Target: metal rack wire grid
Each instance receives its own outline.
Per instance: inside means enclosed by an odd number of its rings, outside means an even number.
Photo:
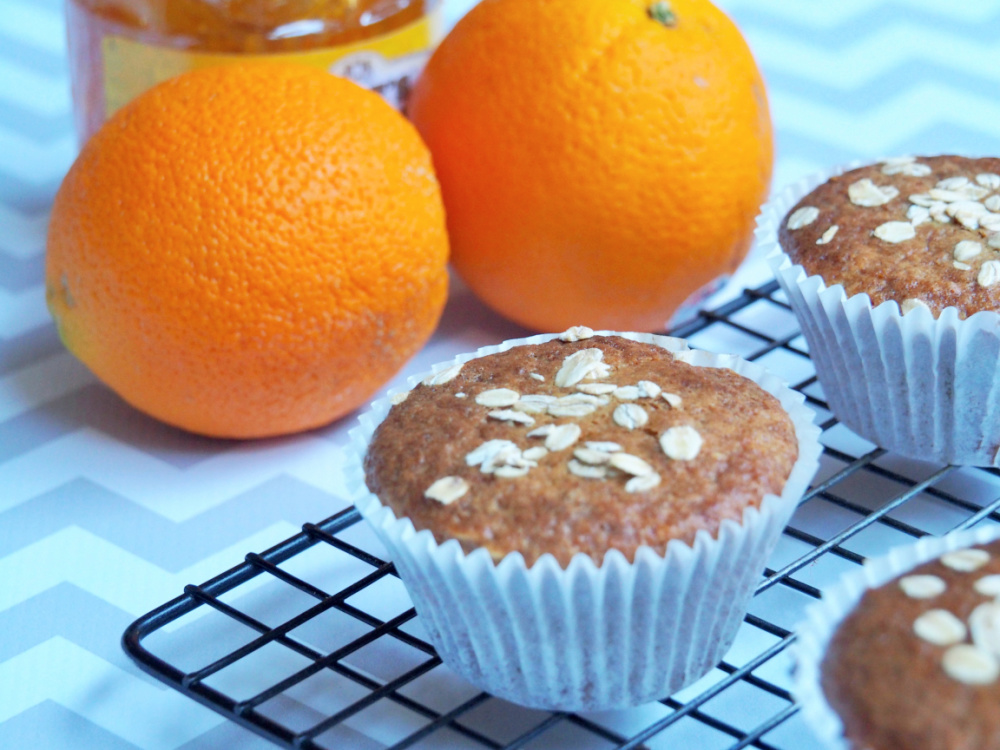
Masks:
[[[789,690],[791,629],[808,603],[867,557],[918,537],[1000,520],[1000,471],[920,464],[885,452],[847,431],[829,412],[792,313],[774,282],[760,287],[672,332],[698,348],[735,353],[763,364],[803,392],[823,429],[824,454],[819,472],[769,563],[732,649],[709,675],[674,696],[635,709],[583,715],[545,712],[516,706],[476,690],[449,671],[423,636],[419,618],[383,549],[351,507],[319,523],[307,523],[299,534],[200,585],[187,585],[182,595],[135,621],[123,635],[123,647],[139,666],[165,684],[286,748],[560,748],[664,748],[809,750],[817,745],[801,722]]]

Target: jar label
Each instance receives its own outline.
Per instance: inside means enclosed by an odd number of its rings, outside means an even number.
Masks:
[[[259,54],[210,53],[152,45],[115,35],[105,36],[102,41],[104,81],[105,116],[109,117],[133,98],[160,82],[190,70],[237,63],[294,63],[327,70],[377,92],[398,109],[402,109],[412,84],[427,60],[433,47],[441,37],[441,11],[440,6],[415,22],[382,35],[343,45],[299,52]]]

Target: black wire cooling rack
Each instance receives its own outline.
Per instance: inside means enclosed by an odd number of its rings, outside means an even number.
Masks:
[[[186,586],[183,595],[136,620],[123,635],[124,648],[140,667],[164,683],[283,747],[294,748],[588,748],[811,749],[816,744],[800,721],[789,690],[791,629],[807,604],[865,558],[915,538],[1000,519],[1000,472],[932,465],[895,457],[855,436],[830,414],[793,316],[775,282],[760,287],[672,332],[698,348],[735,353],[765,365],[803,392],[822,426],[825,449],[819,472],[764,573],[733,648],[710,675],[676,695],[632,710],[583,715],[527,710],[478,691],[452,674],[423,637],[419,620],[392,566],[353,508],[303,528],[299,534],[200,585]]]

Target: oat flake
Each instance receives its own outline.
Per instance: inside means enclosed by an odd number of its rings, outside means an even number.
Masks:
[[[951,265],[958,270],[965,271],[970,271],[972,268],[972,266],[966,263],[958,261],[954,261]]]
[[[854,183],[848,187],[848,195],[852,204],[863,207],[875,207],[884,205],[899,195],[899,189],[890,185],[882,187],[877,186],[867,177]]]
[[[536,462],[548,455],[549,450],[541,446],[537,446],[524,450],[522,454],[522,457],[527,460]]]
[[[492,475],[501,478],[517,478],[527,475],[530,470],[528,466],[516,466],[507,464],[496,468]]]
[[[872,234],[879,239],[895,244],[911,239],[916,235],[913,225],[908,222],[890,221],[880,225],[873,230]]]
[[[556,404],[552,404],[547,407],[547,413],[551,416],[558,418],[581,418],[596,412],[597,406],[585,403]]]
[[[514,409],[531,414],[545,413],[550,405],[556,402],[556,397],[540,394],[524,394],[513,406]]]
[[[607,464],[611,461],[612,454],[607,452],[599,451],[584,447],[575,449],[573,454],[575,458],[583,463],[590,465],[602,465]]]
[[[633,476],[643,476],[654,473],[652,466],[641,458],[632,454],[621,452],[610,454],[610,465],[613,467]]]
[[[682,399],[678,394],[664,392],[661,395],[664,400],[673,408],[680,408],[682,403]]]
[[[1000,212],[1000,195],[994,195],[984,200],[984,207],[992,212]]]
[[[631,430],[642,427],[648,423],[648,416],[645,410],[641,406],[631,403],[626,403],[618,406],[613,412],[612,417],[613,421],[618,425],[626,429]]]
[[[1000,574],[992,574],[981,577],[973,584],[973,588],[979,593],[988,596],[996,597],[1000,596]]]
[[[902,174],[907,176],[920,177],[929,176],[932,172],[930,165],[920,164],[911,164],[897,168],[892,172],[883,172],[887,174]]]
[[[909,298],[911,299],[904,300],[900,306],[901,314],[905,315],[914,310],[919,308],[930,309],[928,305],[922,300],[915,298]]]
[[[986,212],[978,217],[980,227],[992,232],[993,231],[1000,231],[1000,213]]]
[[[922,193],[918,194],[913,194],[909,196],[909,201],[918,206],[930,208],[936,202],[926,193]]]
[[[545,382],[545,378],[542,374],[532,372],[529,376],[532,378],[541,382]]]
[[[979,242],[968,240],[964,240],[957,243],[953,252],[954,259],[963,262],[973,259],[983,252],[983,245]]]
[[[463,364],[459,363],[438,372],[426,378],[422,382],[423,385],[430,386],[442,385],[454,379],[461,371]]]
[[[405,391],[397,393],[390,395],[390,403],[393,405],[398,405],[406,401],[409,396],[409,391]]]
[[[568,448],[576,442],[582,433],[581,429],[578,424],[568,423],[569,424],[556,425],[548,432],[545,441],[545,446],[549,451],[556,452]]]
[[[800,229],[814,222],[819,217],[819,209],[811,206],[805,206],[798,209],[789,216],[786,226],[789,230],[795,230]]]
[[[917,617],[913,624],[913,630],[918,637],[927,642],[939,646],[948,646],[962,642],[965,638],[967,631],[965,623],[949,611],[942,609],[931,609]]]
[[[816,242],[817,245],[821,245],[828,244],[836,234],[840,227],[837,224],[830,226]]]
[[[576,386],[577,390],[583,393],[591,395],[606,395],[615,391],[619,387],[611,383],[581,383]]]
[[[936,188],[946,190],[959,190],[970,184],[969,178],[964,176],[958,176],[940,180],[935,186]]]
[[[566,465],[570,473],[582,478],[593,479],[601,479],[607,476],[607,468],[603,466],[591,466],[580,462],[575,459],[571,459]]]
[[[480,405],[488,407],[502,407],[511,406],[518,402],[520,398],[520,394],[512,389],[501,388],[483,391],[475,397],[475,402]]]
[[[981,173],[976,176],[976,183],[983,187],[993,191],[1000,190],[1000,175],[993,173]]]
[[[659,441],[663,452],[670,458],[676,460],[692,460],[697,457],[704,440],[695,428],[686,425],[669,428],[660,436]]]
[[[516,444],[509,440],[493,439],[485,442],[466,455],[465,460],[467,465],[472,466],[481,465],[491,461],[496,457],[502,454],[507,455],[512,455],[515,451],[519,456],[520,450]]]
[[[990,287],[1000,283],[1000,261],[994,260],[990,260],[983,263],[979,271],[977,278],[978,284],[984,287]]]
[[[941,563],[947,567],[960,572],[973,572],[987,563],[990,558],[990,554],[985,550],[976,548],[956,550],[946,553],[939,558]]]
[[[924,164],[916,163],[915,157],[900,157],[884,161],[882,169],[882,173],[890,176],[898,174],[909,176],[920,177],[931,175],[932,171],[931,166]]]
[[[899,586],[908,597],[916,599],[926,599],[935,597],[944,592],[947,588],[944,580],[937,576],[931,575],[911,575],[900,578],[899,582]]]
[[[568,329],[559,336],[559,339],[565,342],[573,342],[588,339],[594,336],[594,332],[591,328],[584,326],[573,326]]]
[[[522,424],[532,426],[535,422],[534,418],[525,413],[511,409],[501,409],[488,412],[487,416],[495,420]]]
[[[656,398],[662,391],[659,385],[651,381],[643,380],[637,384],[639,391],[640,398]]]
[[[444,505],[448,505],[454,502],[466,494],[469,490],[470,486],[466,480],[457,476],[447,476],[439,479],[432,483],[424,492],[424,496],[429,499],[435,500]]]
[[[963,683],[973,685],[980,685],[994,683],[1000,675],[1000,664],[993,655],[969,644],[960,644],[950,647],[944,654],[942,660],[942,666],[945,672],[952,678]]]
[[[990,234],[987,240],[987,245],[991,248],[996,249],[1000,249],[1000,231]]]
[[[660,484],[661,478],[659,474],[654,472],[644,475],[631,477],[626,483],[624,488],[626,492],[631,493],[643,492],[653,488]]]
[[[602,372],[607,369],[606,365],[602,368],[604,352],[598,348],[590,348],[577,351],[565,358],[561,368],[555,377],[555,384],[560,387],[570,387],[577,384],[593,372]]]
[[[906,216],[910,223],[917,226],[930,220],[931,218],[929,208],[917,205],[911,205],[907,211]]]
[[[994,601],[981,604],[975,608],[969,617],[969,628],[973,644],[996,657],[1000,655],[1000,603]]]
[[[617,399],[622,400],[635,400],[640,398],[640,389],[636,386],[623,386],[616,388],[612,395]]]
[[[616,442],[608,441],[586,441],[585,446],[592,450],[610,453],[618,452],[622,451],[622,446]]]

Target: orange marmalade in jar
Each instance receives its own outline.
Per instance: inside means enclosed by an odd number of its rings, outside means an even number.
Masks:
[[[67,24],[74,106],[78,133],[83,143],[115,110],[156,83],[189,70],[246,60],[292,62],[323,68],[381,93],[391,103],[402,110],[410,86],[441,34],[441,0],[67,0]]]

